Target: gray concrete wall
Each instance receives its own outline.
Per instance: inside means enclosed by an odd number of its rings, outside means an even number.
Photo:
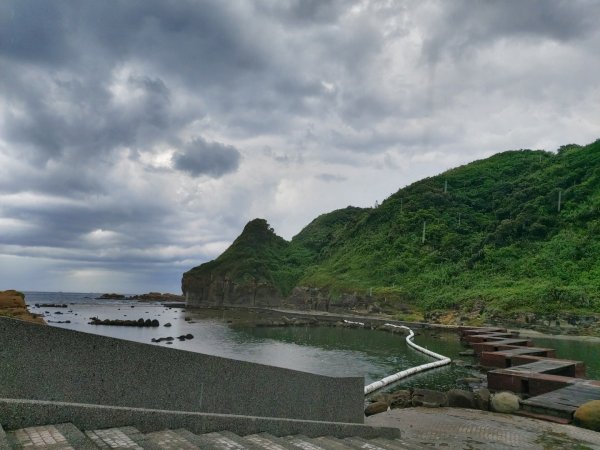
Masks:
[[[364,379],[359,377],[336,378],[145,344],[35,324],[0,317],[0,397],[69,402],[158,409],[344,422],[363,423]]]

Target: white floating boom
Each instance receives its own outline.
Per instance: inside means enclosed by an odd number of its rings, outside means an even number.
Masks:
[[[438,354],[418,345],[413,342],[414,332],[409,328],[405,326],[400,326],[387,323],[384,325],[395,328],[401,328],[409,331],[409,334],[406,339],[407,344],[419,351],[437,359],[437,361],[421,365],[404,370],[367,385],[364,389],[364,394],[366,395],[394,382],[412,375],[434,368],[446,365],[451,363],[451,359],[445,356]]]

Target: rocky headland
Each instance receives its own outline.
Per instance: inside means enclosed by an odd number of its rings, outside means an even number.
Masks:
[[[13,290],[9,290],[5,291],[0,291],[0,316],[3,316],[36,323],[41,324],[45,324],[44,319],[40,316],[30,313],[25,302],[25,296],[23,293]]]

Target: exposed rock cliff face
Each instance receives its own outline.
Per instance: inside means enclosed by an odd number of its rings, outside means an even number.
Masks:
[[[23,293],[13,290],[6,291],[0,291],[0,316],[4,316],[13,318],[37,323],[41,324],[45,324],[44,319],[29,312],[25,302],[25,297]]]
[[[277,235],[264,219],[255,219],[247,224],[242,233],[224,253],[214,260],[199,266],[185,273],[182,280],[182,290],[189,306],[253,305],[258,306],[272,306],[279,305],[283,296],[282,290],[273,277],[273,272],[283,266],[282,258],[289,243]]]

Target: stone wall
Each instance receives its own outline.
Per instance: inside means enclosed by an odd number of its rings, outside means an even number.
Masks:
[[[364,379],[360,377],[334,378],[264,365],[201,354],[23,322],[0,317],[0,397],[173,410],[359,423],[363,422],[363,395]]]

